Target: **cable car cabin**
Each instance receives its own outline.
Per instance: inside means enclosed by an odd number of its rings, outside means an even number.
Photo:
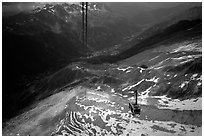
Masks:
[[[141,110],[138,104],[137,103],[137,91],[135,91],[135,101],[136,99],[135,104],[129,103],[129,107],[133,115],[140,114],[140,110]]]
[[[129,108],[130,108],[133,115],[140,114],[140,110],[141,110],[139,106],[139,105],[129,103]]]

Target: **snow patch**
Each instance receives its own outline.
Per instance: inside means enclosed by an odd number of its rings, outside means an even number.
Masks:
[[[200,97],[192,99],[185,100],[181,101],[178,99],[173,99],[166,97],[166,95],[162,96],[153,96],[156,98],[160,98],[160,100],[158,100],[158,108],[163,109],[181,110],[202,110],[202,97]]]
[[[170,53],[173,53],[183,51],[202,51],[202,47],[198,46],[200,45],[196,43],[190,43],[192,44],[183,45],[176,48],[171,51]]]
[[[98,86],[96,90],[100,90],[101,88],[101,86]]]
[[[135,87],[140,84],[140,83],[144,81],[144,79],[142,79],[142,80],[135,84],[127,87],[123,89],[122,90],[122,91],[129,90]]]
[[[117,70],[120,70],[125,71],[129,69],[130,69],[134,68],[130,66],[126,68],[117,68]]]
[[[137,67],[140,69],[140,73],[141,73],[146,69],[139,67]]]
[[[159,78],[155,78],[157,77],[155,75],[154,77],[148,80],[149,79],[145,79],[145,81],[149,82],[153,82],[158,83]]]
[[[186,81],[185,81],[178,87],[182,88],[188,84],[190,82]]]
[[[144,91],[140,93],[142,94],[139,96],[142,100],[143,99],[147,98],[150,92],[150,89],[154,86],[152,86],[150,87]]]
[[[112,87],[111,92],[112,93],[116,92],[115,91]]]
[[[197,75],[199,74],[193,74],[190,79],[193,80],[195,80],[195,77],[199,76]]]
[[[151,61],[159,57],[160,56],[157,56],[153,58],[148,61]]]

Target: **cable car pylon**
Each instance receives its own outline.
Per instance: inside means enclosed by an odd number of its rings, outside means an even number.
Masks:
[[[88,2],[82,2],[81,6],[82,4],[82,39],[83,45],[85,48],[85,54],[87,59],[88,55]],[[85,91],[85,98],[86,96],[86,89]]]

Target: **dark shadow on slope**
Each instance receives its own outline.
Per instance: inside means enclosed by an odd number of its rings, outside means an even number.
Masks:
[[[144,120],[161,121],[172,121],[183,124],[188,125],[202,126],[202,111],[198,110],[182,110],[184,111],[177,110],[163,109],[159,109],[153,106],[147,106],[143,105],[142,107],[141,105],[142,111],[140,117],[140,119]],[[176,125],[176,124],[172,122],[171,125]],[[172,128],[174,128],[173,126]]]
[[[163,71],[179,75],[175,78],[173,77],[158,84],[158,88],[159,88],[154,95],[166,95],[171,98],[176,99],[184,100],[189,99],[196,98],[202,96],[202,85],[198,85],[199,79],[191,79],[192,75],[197,74],[197,76],[201,76],[202,74],[202,58],[198,58],[193,61],[190,61],[186,63],[178,65],[179,66],[169,66],[164,68]]]
[[[154,48],[154,47],[158,45],[155,45],[163,41],[167,41],[168,39],[172,40],[172,38],[174,42],[178,41],[191,39],[193,37],[202,35],[202,20],[200,19],[196,19],[198,20],[191,20],[193,21],[185,20],[181,21],[165,29],[160,33],[143,40],[139,43],[127,50],[117,55],[113,56],[105,56],[101,55],[101,56],[94,57],[87,59],[83,60],[85,61],[92,64],[110,63],[112,63],[128,58],[148,49]]]
[[[186,63],[179,65],[175,67],[167,67],[167,70],[165,69],[167,72],[182,72],[180,71],[187,73],[185,74],[194,73],[202,73],[202,57],[200,58],[198,58],[192,61],[190,61]]]

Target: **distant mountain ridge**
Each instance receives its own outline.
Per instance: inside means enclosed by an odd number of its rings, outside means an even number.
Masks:
[[[190,9],[194,7],[200,7],[203,5],[200,3],[193,2],[191,3],[185,3],[179,4],[176,6],[175,6],[168,8],[159,8],[146,11],[143,11],[137,14],[133,17],[133,21],[134,23],[144,25],[144,24],[149,25],[153,25],[173,17],[174,16],[184,11],[188,11]],[[184,12],[185,14],[186,15],[182,15],[185,17],[192,14],[188,12]]]

